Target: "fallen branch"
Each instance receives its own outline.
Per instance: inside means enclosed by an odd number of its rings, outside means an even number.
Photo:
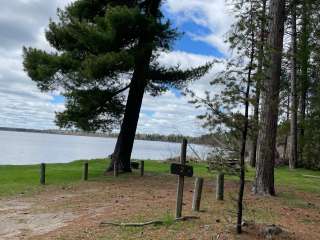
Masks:
[[[302,175],[303,177],[310,178],[316,178],[320,179],[320,176],[308,175]]]
[[[100,225],[109,225],[116,226],[133,227],[141,227],[149,225],[161,225],[165,223],[165,221],[159,220],[152,220],[154,221],[150,221],[141,223],[124,223],[106,222],[101,222]],[[192,219],[199,219],[199,217],[193,216],[184,216],[186,217],[177,218],[173,221],[175,222],[180,221],[184,221]]]

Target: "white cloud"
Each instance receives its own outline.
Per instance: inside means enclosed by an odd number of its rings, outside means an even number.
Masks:
[[[31,81],[23,70],[22,61],[22,46],[31,46],[46,49],[50,48],[44,37],[44,32],[50,17],[54,17],[56,8],[65,6],[70,0],[53,0],[49,1],[37,0],[14,0],[3,3],[0,13],[0,126],[35,128],[54,128],[54,112],[64,109],[63,105],[52,102],[54,94],[41,93],[37,88],[35,83]],[[138,128],[138,132],[167,134],[174,133],[181,133],[189,135],[197,135],[204,132],[196,118],[201,113],[188,103],[188,99],[184,97],[178,97],[170,91],[157,98],[145,95]],[[227,25],[224,21],[218,22],[211,19],[210,12],[216,9],[213,5],[214,0],[207,1],[185,0],[174,1],[168,0],[167,5],[168,9],[182,21],[191,20],[200,25],[206,26],[214,22],[211,29],[220,36]],[[214,59],[214,57],[176,51],[169,53],[161,53],[159,63],[169,66],[180,64],[182,68],[198,66]],[[190,88],[194,90],[196,94],[200,95],[210,87],[208,83],[215,73],[223,68],[223,64],[217,64],[210,73],[201,79],[191,84]],[[222,1],[218,0],[220,6]]]
[[[45,41],[44,34],[45,27],[48,23],[50,17],[54,17],[56,12],[56,7],[61,7],[71,1],[61,0],[44,1],[42,0],[18,0],[14,1],[6,1],[1,5],[0,14],[0,105],[0,126],[35,128],[54,128],[54,112],[63,110],[63,104],[52,104],[53,95],[42,93],[37,89],[36,84],[29,79],[23,70],[22,61],[22,46],[30,46],[48,49],[48,45]]]
[[[187,21],[191,21],[198,25],[206,28],[210,30],[210,33],[206,35],[198,35],[194,33],[189,33],[194,40],[202,41],[210,44],[226,55],[228,55],[228,45],[224,42],[226,34],[234,20],[234,17],[232,12],[228,5],[226,0],[166,0],[166,7],[168,11],[176,16],[178,20],[178,24],[181,24]]]
[[[201,126],[202,122],[197,119],[197,116],[203,113],[202,109],[197,109],[188,102],[189,98],[187,97],[178,97],[171,91],[170,91],[158,97],[153,97],[146,95],[144,99],[138,127],[138,132],[147,133],[161,133],[168,134],[172,133],[176,134],[193,135],[200,135],[206,132]],[[160,63],[166,66],[175,66],[178,64],[184,69],[200,66],[208,62],[211,62],[217,58],[208,56],[193,54],[179,51],[175,51],[170,53],[162,53],[159,58]],[[200,79],[192,83],[188,88],[192,89],[197,96],[203,97],[205,91],[210,90],[214,93],[219,90],[214,88],[209,84],[215,74],[223,69],[225,63],[216,63],[209,73]],[[147,114],[151,112],[155,114]]]

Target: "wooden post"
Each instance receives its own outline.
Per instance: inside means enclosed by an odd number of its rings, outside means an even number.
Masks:
[[[82,179],[85,181],[89,180],[88,179],[88,162],[84,162],[83,167],[83,174]]]
[[[118,165],[117,161],[114,161],[114,177],[118,177]]]
[[[140,175],[141,177],[144,176],[144,161],[141,161],[140,164]]]
[[[41,163],[40,166],[40,184],[45,185],[46,179],[46,175],[45,177],[46,173],[46,167],[45,163]]]
[[[202,195],[203,181],[204,181],[203,178],[198,178],[197,176],[195,183],[194,196],[193,194],[192,210],[198,212],[199,212],[200,208],[201,196]]]
[[[178,182],[177,193],[176,212],[176,218],[181,218],[182,214],[183,196],[184,180],[184,176],[178,176]],[[185,138],[181,146],[181,154],[180,161],[181,165],[185,165],[186,163],[186,155],[187,145],[187,141]]]
[[[220,172],[219,172],[217,176],[216,189],[216,199],[222,201],[224,198],[224,173]]]

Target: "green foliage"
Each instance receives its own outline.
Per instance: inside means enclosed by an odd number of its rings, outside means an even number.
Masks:
[[[320,169],[320,161],[319,157],[320,151],[320,134],[319,129],[320,107],[320,77],[320,70],[319,66],[320,62],[320,50],[318,42],[320,38],[319,32],[320,28],[319,23],[319,13],[320,6],[318,1],[310,0],[302,1],[300,9],[301,23],[301,28],[298,35],[299,52],[298,56],[299,76],[299,80],[300,108],[299,127],[300,131],[299,140],[299,146],[301,154],[299,161],[299,165],[310,169]],[[305,106],[301,105],[303,101]]]
[[[214,92],[210,91],[206,91],[203,97],[199,97],[191,90],[186,92],[193,98],[190,102],[198,108],[203,108],[205,113],[197,117],[203,121],[203,126],[212,132],[222,133],[228,136],[227,139],[220,147],[227,151],[240,152],[239,141],[242,137],[243,132],[247,120],[244,113],[244,109],[248,102],[250,106],[255,104],[255,99],[250,96],[254,96],[254,89],[256,88],[258,81],[262,76],[257,70],[259,53],[258,49],[262,43],[259,42],[259,33],[262,21],[266,21],[263,18],[262,3],[248,0],[244,1],[238,1],[233,1],[236,20],[228,34],[227,42],[230,46],[232,53],[230,57],[224,62],[226,66],[224,70],[218,73],[210,83],[214,88]],[[249,125],[249,135],[253,134],[253,129],[256,128],[256,122],[250,120]]]
[[[95,131],[99,130],[106,131],[112,126],[117,122],[118,124],[117,117],[122,114],[123,110],[122,99],[118,97],[116,99],[113,95],[113,91],[107,90],[101,90],[97,88],[94,88],[89,90],[84,91],[84,90],[73,91],[65,94],[66,98],[66,109],[64,112],[60,112],[56,114],[56,124],[61,128],[65,127],[69,128],[74,127],[88,131]],[[89,98],[92,101],[88,101]]]
[[[316,88],[316,89],[313,93],[311,100],[311,106],[309,115],[305,123],[305,136],[303,145],[305,154],[302,160],[302,166],[312,169],[316,169],[320,170],[320,128],[319,129],[320,123],[320,86],[318,82]]]
[[[87,131],[109,130],[122,119],[125,91],[129,88],[132,76],[148,48],[152,50],[151,65],[146,67],[146,79],[138,79],[145,82],[147,91],[155,96],[161,94],[172,87],[179,88],[184,87],[188,81],[199,78],[209,70],[211,63],[194,69],[181,70],[179,66],[168,68],[160,65],[157,60],[160,51],[169,51],[173,42],[179,35],[175,29],[171,27],[171,23],[163,16],[160,9],[153,15],[149,14],[149,5],[154,4],[151,0],[130,1],[108,0],[101,1],[93,0],[77,0],[69,5],[63,10],[57,10],[58,21],[50,21],[46,34],[46,39],[55,51],[49,52],[32,48],[23,47],[24,69],[42,91],[60,91],[66,99],[66,111],[57,114],[56,123],[61,127],[74,128],[80,128]]]

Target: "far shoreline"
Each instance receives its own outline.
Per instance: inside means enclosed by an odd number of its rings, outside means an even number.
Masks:
[[[107,138],[117,138],[119,133],[90,132],[88,132],[77,130],[73,130],[51,129],[38,129],[20,128],[4,127],[0,127],[0,132],[13,132],[30,133],[51,134],[55,135],[76,136],[92,137]],[[137,133],[135,140],[154,141],[164,142],[177,143],[181,143],[184,138],[188,139],[188,142],[194,144],[207,146],[211,144],[200,141],[202,136],[196,137],[178,135],[170,134],[172,135],[149,134],[145,134]]]

